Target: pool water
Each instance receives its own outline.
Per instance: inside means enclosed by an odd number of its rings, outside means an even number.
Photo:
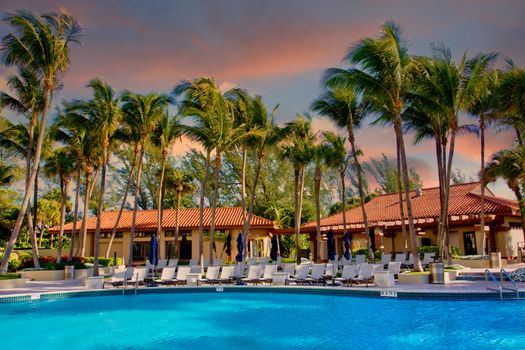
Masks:
[[[207,349],[211,350],[230,349],[480,349],[525,349],[525,301],[497,301],[425,301],[361,298],[344,296],[251,292],[199,292],[195,293],[154,294],[58,299],[0,305],[0,349]]]

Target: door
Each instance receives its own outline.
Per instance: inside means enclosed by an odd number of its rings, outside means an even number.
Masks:
[[[465,232],[463,233],[464,243],[464,247],[465,255],[476,255],[477,253],[476,243],[475,234],[474,232]]]

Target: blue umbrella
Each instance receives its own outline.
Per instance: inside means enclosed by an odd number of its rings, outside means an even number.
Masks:
[[[344,255],[345,259],[349,260],[351,259],[350,248],[350,234],[347,232],[345,232],[344,237],[344,244],[345,250]]]
[[[278,257],[278,242],[277,235],[274,234],[271,241],[271,245],[270,258],[274,261],[276,261]]]
[[[331,230],[329,230],[327,234],[327,241],[328,255],[328,259],[332,261],[335,260],[335,241],[333,235],[333,231]]]
[[[242,262],[243,260],[243,238],[241,233],[240,232],[237,238],[237,247],[238,253],[235,258],[237,262]]]
[[[154,266],[158,266],[158,254],[159,246],[155,234],[153,234],[149,245],[148,255],[148,259],[150,263]]]

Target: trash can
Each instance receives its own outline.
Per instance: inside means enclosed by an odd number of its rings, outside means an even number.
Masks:
[[[64,279],[67,280],[73,280],[74,278],[74,273],[75,271],[74,266],[65,266],[64,269]]]
[[[493,268],[501,268],[501,253],[499,252],[491,252],[490,255],[490,267]]]
[[[440,262],[429,263],[430,275],[430,282],[434,284],[444,284],[444,263]]]

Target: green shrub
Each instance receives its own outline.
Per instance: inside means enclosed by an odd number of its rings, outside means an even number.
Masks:
[[[451,254],[453,258],[458,258],[460,255],[460,251],[459,247],[455,246],[451,246],[450,248],[451,250]]]
[[[8,266],[8,272],[15,272],[21,269],[22,262],[19,258],[19,257],[16,253],[12,253],[9,259]],[[0,260],[3,260],[4,254],[2,253],[0,253]]]
[[[117,266],[125,264],[123,258],[119,257],[116,258],[116,265],[115,263],[115,259],[111,258],[99,257],[99,266],[105,267],[112,266]],[[94,257],[84,257],[84,262],[87,263],[93,264],[94,262]]]
[[[6,280],[17,279],[21,278],[21,276],[20,274],[12,273],[6,273],[4,274],[0,274],[0,280]]]
[[[359,255],[368,255],[368,249],[366,248],[360,248],[356,249],[353,249],[352,252],[352,256]]]
[[[429,253],[438,253],[439,251],[439,250],[438,246],[420,246],[418,247],[418,251],[420,254]]]
[[[296,263],[296,259],[294,258],[283,258],[285,257],[281,258],[281,263]]]
[[[377,260],[381,260],[381,258],[382,254],[380,250],[376,250],[374,253],[374,259]]]

